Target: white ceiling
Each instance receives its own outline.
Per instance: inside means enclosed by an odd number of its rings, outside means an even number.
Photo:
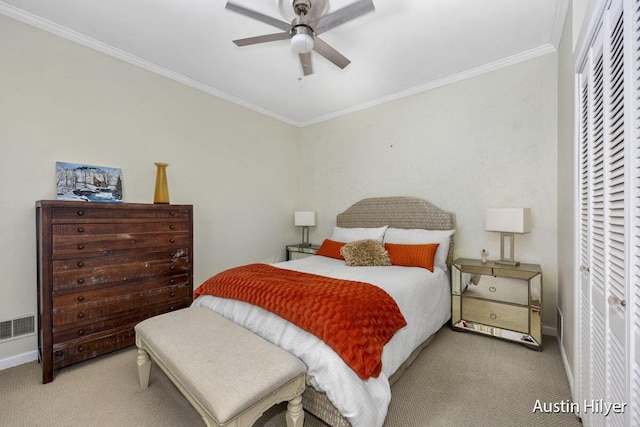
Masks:
[[[295,125],[304,126],[414,93],[502,66],[551,52],[557,47],[568,0],[373,0],[376,10],[324,33],[321,38],[353,62],[342,71],[318,54],[313,53],[314,74],[303,79],[297,56],[291,50],[286,40],[239,48],[231,42],[235,39],[278,32],[276,28],[225,9],[226,0],[0,0],[0,12],[215,95]],[[235,3],[281,20],[276,0],[234,0]],[[351,4],[355,0],[330,0],[330,12]]]

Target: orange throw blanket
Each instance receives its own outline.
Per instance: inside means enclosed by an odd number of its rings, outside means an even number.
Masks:
[[[370,377],[378,377],[382,368],[381,358],[383,347],[399,329],[405,326],[406,322],[393,298],[380,288],[367,283],[344,280],[284,269],[264,264],[251,264],[224,271],[210,278],[194,291],[195,296],[205,294],[247,302],[272,312],[320,338],[329,346],[364,380]]]

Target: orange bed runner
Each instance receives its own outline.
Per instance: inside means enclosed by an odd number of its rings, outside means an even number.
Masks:
[[[195,296],[205,294],[239,300],[258,306],[276,314],[320,338],[329,346],[363,379],[379,376],[382,366],[381,358],[383,347],[399,329],[405,326],[406,322],[393,298],[380,288],[367,283],[344,280],[284,269],[264,264],[251,264],[224,271],[210,278],[194,291]]]

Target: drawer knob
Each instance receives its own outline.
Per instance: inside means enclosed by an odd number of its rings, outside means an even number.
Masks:
[[[175,224],[174,226],[173,224],[168,227],[172,230],[176,229],[175,228]]]
[[[84,301],[85,297],[84,299],[84,296],[79,296],[78,295],[77,300],[80,302]]]
[[[80,227],[76,230],[80,233],[83,233],[84,232],[84,228],[83,227]]]
[[[77,263],[78,267],[83,267],[84,265],[84,263],[80,261],[80,262]]]
[[[176,293],[175,295],[175,292],[171,292],[170,295],[171,298],[175,297]]]
[[[77,213],[79,216],[83,216],[84,215],[84,211],[82,210],[78,210]]]
[[[56,357],[64,356],[62,355],[64,354],[63,351],[59,350],[54,353]]]
[[[173,307],[172,305],[169,309],[169,311],[174,311],[175,309],[174,305]]]
[[[84,329],[80,329],[79,331],[78,329],[78,335],[80,335],[80,336],[84,335],[85,331]]]
[[[80,244],[77,246],[79,250],[80,250],[84,249],[84,245]]]
[[[493,320],[496,320],[498,316],[494,313],[491,313],[489,317]]]
[[[170,243],[175,243],[175,239],[170,239],[170,241],[169,239]]]
[[[84,313],[80,313],[76,316],[81,319],[84,318],[85,314],[84,316]]]
[[[84,347],[83,346],[79,346],[78,348],[78,352],[82,352],[84,351]]]
[[[496,292],[496,288],[494,286],[490,286],[492,287],[489,287],[489,291],[492,292]]]
[[[170,282],[171,284],[175,284],[176,282],[176,280],[175,279],[171,279]]]
[[[175,266],[171,265],[170,268],[170,270],[173,270],[171,271],[175,270]]]
[[[170,216],[174,216],[177,214],[173,211],[170,211]]]
[[[81,278],[76,281],[80,284],[83,284],[84,283],[84,279],[82,278]]]

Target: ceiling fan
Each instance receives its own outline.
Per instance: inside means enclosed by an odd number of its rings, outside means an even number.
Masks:
[[[317,36],[327,31],[367,13],[375,10],[372,0],[359,0],[343,8],[325,15],[328,0],[292,0],[291,4],[295,16],[290,24],[228,1],[226,5],[226,9],[239,13],[285,31],[276,33],[241,39],[232,41],[239,47],[275,41],[290,39],[292,51],[298,53],[304,76],[313,74],[311,59],[311,51],[313,50],[327,59],[343,70],[351,61]],[[282,1],[278,0],[279,8],[286,15]]]

